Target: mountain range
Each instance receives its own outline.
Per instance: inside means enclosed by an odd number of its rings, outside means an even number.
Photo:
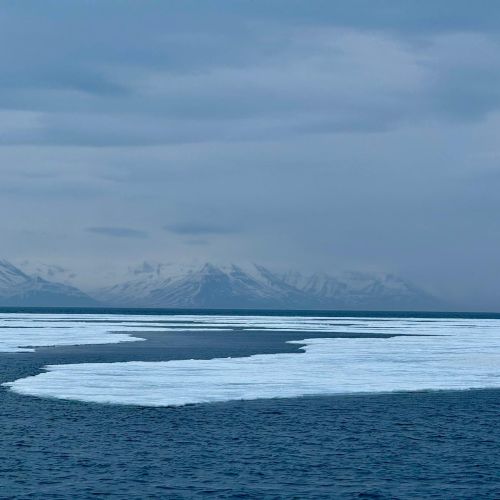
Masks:
[[[203,265],[172,271],[151,267],[149,272],[142,272],[126,281],[97,291],[94,296],[104,303],[120,306],[210,308],[264,308],[287,309],[414,309],[439,308],[439,300],[416,286],[391,274],[376,273],[347,272],[334,276],[324,273],[305,275],[296,271],[284,273],[274,272],[260,265],[243,266],[234,264],[222,266],[207,263]]]
[[[394,275],[381,273],[346,272],[336,275],[318,273],[309,275],[294,271],[280,273],[256,264],[242,266],[234,264],[221,266],[208,263],[201,265],[174,269],[170,266],[154,265],[145,263],[126,279],[116,284],[95,290],[84,292],[72,285],[25,272],[5,260],[0,260],[0,306],[56,306],[89,307],[93,306],[171,308],[207,308],[224,309],[241,308],[274,309],[415,310],[440,309],[442,302],[422,289]]]

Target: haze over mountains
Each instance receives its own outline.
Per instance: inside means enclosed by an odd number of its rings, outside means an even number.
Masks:
[[[83,291],[67,281],[74,275],[58,267],[38,265],[29,274],[5,260],[0,260],[0,306],[62,306],[80,307],[103,306],[122,307],[197,308],[324,309],[369,310],[435,310],[443,307],[443,302],[420,288],[394,275],[381,273],[346,272],[335,276],[324,273],[306,275],[294,270],[284,273],[276,272],[259,265],[216,265],[208,263],[201,265],[176,268],[145,263],[124,280],[97,290]]]

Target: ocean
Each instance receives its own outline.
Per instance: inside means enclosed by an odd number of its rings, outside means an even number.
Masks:
[[[348,312],[214,311],[3,309],[0,315],[0,498],[382,498],[500,498],[500,315]]]

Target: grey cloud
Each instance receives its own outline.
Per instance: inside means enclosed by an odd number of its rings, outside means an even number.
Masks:
[[[79,92],[97,97],[122,95],[128,92],[128,88],[124,85],[113,82],[111,78],[92,69],[83,70],[76,67],[73,71],[67,67],[62,71],[60,67],[51,68],[44,67],[37,71],[27,71],[17,67],[16,72],[10,73],[6,70],[0,77],[0,87],[5,95],[10,95],[15,101],[21,100],[23,95],[33,99],[40,94],[48,96],[52,93],[66,90]],[[8,104],[8,100],[4,98],[4,104]],[[73,94],[73,101],[78,96]]]
[[[494,270],[499,268],[500,231],[497,223],[500,108],[500,2],[495,1],[444,0],[364,1],[294,0],[127,2],[119,7],[115,1],[30,1],[5,3],[0,14],[0,206],[3,253],[9,257],[60,263],[69,268],[108,269],[110,262],[126,269],[138,261],[161,262],[195,258],[233,261],[248,260],[297,268],[373,268],[391,270],[481,308],[499,308],[500,286]],[[100,273],[78,272],[90,282],[100,278]]]
[[[164,229],[170,232],[180,235],[186,235],[190,236],[197,235],[220,235],[233,234],[240,231],[237,227],[226,226],[201,222],[203,223],[178,223],[165,226]],[[193,241],[200,241],[198,240],[190,240]]]
[[[85,229],[86,231],[92,233],[108,236],[122,238],[147,238],[148,234],[147,232],[135,229],[123,227],[90,227]]]
[[[423,122],[433,118],[459,121],[476,120],[499,108],[500,65],[496,56],[500,48],[499,38],[492,32],[477,33],[478,26],[492,22],[478,7],[473,13],[464,2],[454,2],[454,23],[432,23],[432,19],[444,17],[441,7],[426,7],[416,2],[405,2],[405,9],[396,2],[382,2],[376,10],[371,3],[357,2],[358,8],[345,4],[333,8],[320,1],[314,8],[294,2],[287,7],[286,23],[277,14],[277,1],[263,9],[258,2],[236,8],[220,1],[222,20],[216,18],[214,8],[203,7],[208,19],[194,33],[190,23],[194,22],[187,6],[174,2],[167,15],[163,7],[153,9],[133,3],[118,13],[104,2],[99,20],[78,1],[74,10],[58,9],[55,19],[26,19],[31,29],[21,37],[8,23],[0,38],[10,51],[0,51],[0,62],[5,69],[0,80],[0,108],[33,113],[33,117],[12,124],[7,119],[0,129],[0,144],[115,146],[154,145],[211,141],[225,142],[281,139],[305,134],[386,131],[405,123]],[[67,17],[79,27],[65,37],[68,47],[58,39],[66,33],[54,34],[55,24]],[[110,15],[119,15],[124,23],[118,31],[105,21]],[[403,32],[389,29],[391,24],[399,28],[414,19],[415,31]],[[12,16],[14,25],[23,9],[9,8],[5,16]],[[487,1],[484,8],[498,9]],[[88,41],[91,20],[93,39]],[[75,52],[82,56],[77,60],[71,55]],[[417,29],[420,24],[434,29]],[[175,13],[175,29],[170,24]]]
[[[185,244],[193,246],[204,246],[209,245],[209,244],[208,240],[196,238],[198,239],[189,239],[184,242]]]

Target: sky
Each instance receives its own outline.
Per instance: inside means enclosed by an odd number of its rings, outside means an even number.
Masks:
[[[376,0],[267,0],[155,1],[73,0],[69,2],[28,0],[2,3],[0,14],[0,206],[1,257],[16,261],[36,261],[70,267],[87,285],[111,278],[112,272],[147,261],[172,262],[195,260],[222,262],[255,261],[272,267],[331,272],[350,269],[394,272],[439,295],[478,310],[500,310],[500,2],[493,0]]]

